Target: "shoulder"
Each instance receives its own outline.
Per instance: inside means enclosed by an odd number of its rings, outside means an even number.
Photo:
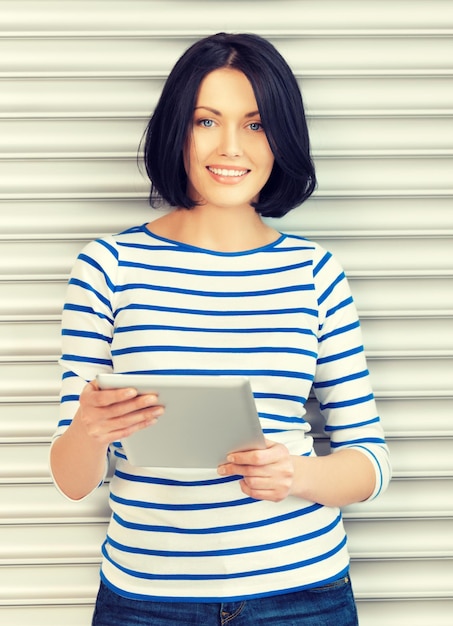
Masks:
[[[110,258],[119,260],[121,248],[140,244],[140,241],[144,238],[143,227],[137,226],[121,232],[100,237],[88,243],[81,251],[80,256],[87,256],[96,259],[102,259],[106,260]]]
[[[137,242],[143,234],[140,226],[116,234],[106,235],[91,241],[84,246],[78,255],[73,266],[71,274],[72,278],[77,277],[89,282],[94,279],[98,275],[103,276],[107,282],[113,281],[123,253],[122,250],[129,245],[137,245]]]
[[[347,303],[352,302],[351,289],[343,267],[337,258],[328,250],[318,243],[296,235],[288,235],[286,240],[289,245],[299,246],[304,249],[309,256],[309,260],[312,267],[313,284],[320,310],[325,312],[336,306],[341,302]]]
[[[313,273],[315,277],[324,269],[336,273],[342,270],[341,264],[332,253],[317,242],[301,236],[292,234],[285,233],[285,238],[282,243],[282,245],[291,250],[300,250],[301,254],[305,254],[311,262],[313,267]]]

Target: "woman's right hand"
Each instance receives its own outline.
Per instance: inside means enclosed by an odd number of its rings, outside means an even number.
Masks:
[[[51,448],[50,461],[54,479],[60,490],[72,500],[79,500],[93,491],[103,479],[106,469],[106,454],[108,446],[155,422],[163,412],[163,407],[158,404],[157,394],[139,395],[135,389],[100,390],[96,382],[92,381],[85,386],[80,396],[80,405],[70,425],[62,435],[55,440]]]
[[[133,433],[156,422],[165,409],[159,404],[157,394],[147,394],[139,395],[135,389],[131,388],[101,390],[95,380],[86,385],[80,396],[80,406],[75,419],[83,429],[87,436],[101,445],[108,445],[129,436]]]

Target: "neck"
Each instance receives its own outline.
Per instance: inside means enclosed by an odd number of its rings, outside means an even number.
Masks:
[[[236,210],[231,208],[217,210],[200,206],[189,210],[183,209],[178,209],[150,224],[150,230],[158,235],[198,247],[223,252],[240,252],[270,244],[278,238],[279,233],[265,224],[253,208]]]

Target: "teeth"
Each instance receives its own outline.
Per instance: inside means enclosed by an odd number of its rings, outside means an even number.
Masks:
[[[227,176],[233,177],[237,177],[242,176],[246,174],[248,170],[241,170],[221,169],[209,167],[208,169],[213,173],[220,176],[229,177]]]

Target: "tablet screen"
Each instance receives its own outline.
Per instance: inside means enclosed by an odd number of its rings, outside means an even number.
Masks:
[[[121,374],[100,374],[97,378],[100,389],[133,387],[140,393],[156,392],[159,397],[158,402],[166,407],[164,413],[155,424],[136,432],[121,442],[128,460],[132,465],[148,467],[173,467],[214,468],[225,462],[228,452],[266,448],[249,380],[239,376],[168,376]]]

